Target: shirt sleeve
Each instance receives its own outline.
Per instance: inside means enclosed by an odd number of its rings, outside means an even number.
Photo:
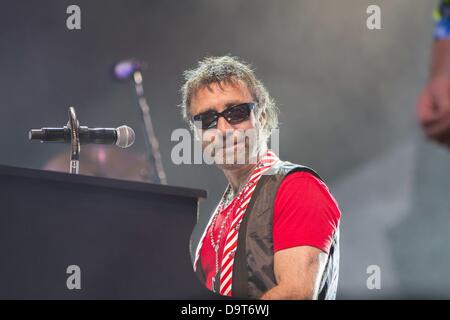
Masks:
[[[336,200],[334,199],[325,183],[308,172],[295,172],[284,178],[277,192],[274,204],[273,235],[274,252],[285,249],[298,246],[310,246],[318,248],[328,254],[333,237],[338,227],[341,215]]]
[[[434,38],[437,40],[450,39],[450,0],[441,0],[441,1],[437,9],[435,10],[434,15],[435,26],[434,31]]]

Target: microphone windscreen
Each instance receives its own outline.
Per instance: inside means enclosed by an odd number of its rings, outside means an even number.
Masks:
[[[145,62],[138,60],[134,59],[130,59],[128,60],[124,60],[120,61],[114,65],[114,71],[113,69],[114,76],[116,79],[121,80],[129,79],[134,73],[134,72],[143,70],[146,66]]]
[[[135,133],[133,129],[127,126],[124,125],[117,128],[116,127],[117,136],[116,145],[122,148],[127,148],[134,144],[135,138]]]

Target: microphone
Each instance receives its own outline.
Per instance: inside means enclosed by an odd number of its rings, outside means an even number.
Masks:
[[[85,126],[79,126],[79,138],[80,144],[114,144],[119,147],[124,148],[130,147],[135,142],[135,133],[133,129],[125,125],[115,128],[89,128]],[[42,142],[50,142],[71,143],[71,131],[69,127],[65,126],[62,128],[49,128],[33,129],[29,131],[29,140],[39,140]]]
[[[113,72],[114,77],[119,80],[125,80],[131,78],[135,72],[140,71],[141,71],[147,67],[147,64],[143,61],[132,58],[132,59],[121,60],[114,65]]]

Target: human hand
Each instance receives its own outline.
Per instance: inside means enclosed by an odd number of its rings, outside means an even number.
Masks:
[[[450,148],[450,76],[446,75],[432,77],[422,92],[417,103],[417,117],[422,127],[427,138]]]

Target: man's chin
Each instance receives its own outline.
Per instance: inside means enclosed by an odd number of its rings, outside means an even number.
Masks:
[[[257,157],[249,157],[249,152],[242,148],[240,151],[238,147],[233,152],[229,152],[221,153],[214,157],[215,161],[214,163],[218,168],[228,170],[238,169],[242,167],[256,162]]]

